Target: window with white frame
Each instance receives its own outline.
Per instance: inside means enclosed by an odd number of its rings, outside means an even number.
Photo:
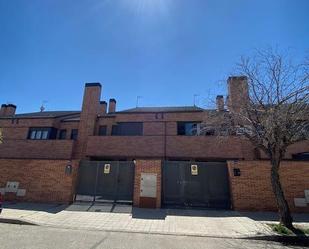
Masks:
[[[57,129],[50,127],[37,127],[35,128],[33,127],[29,129],[28,138],[28,139],[35,140],[42,140],[55,139],[55,137],[56,139]]]

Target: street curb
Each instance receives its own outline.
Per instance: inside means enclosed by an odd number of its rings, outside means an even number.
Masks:
[[[177,236],[182,237],[199,237],[225,239],[242,239],[257,238],[260,236],[256,235],[248,235],[248,237],[244,236],[245,235],[235,236],[231,236],[217,235],[193,233],[189,234],[185,233],[167,232],[146,231],[132,230],[118,229],[94,228],[84,227],[64,226],[59,226],[51,224],[45,224],[47,223],[43,224],[38,224],[36,225],[47,227],[69,230],[69,229],[76,230],[98,231],[106,232],[119,233],[129,233],[138,234],[159,235]],[[268,235],[261,235],[261,237],[265,237]]]
[[[194,237],[216,238],[227,239],[240,239],[263,240],[267,240],[271,241],[270,237],[271,238],[276,238],[281,236],[263,234],[259,235],[255,234],[249,235],[230,236],[210,234],[193,233],[173,232],[150,231],[135,230],[117,229],[100,228],[90,227],[65,226],[65,225],[61,226],[53,224],[45,223],[36,223],[20,218],[0,218],[0,223],[14,224],[21,225],[28,225],[39,226],[64,229],[69,230],[69,229],[78,230],[96,231],[120,233],[133,233],[137,234],[160,235],[177,236]]]
[[[40,224],[27,221],[22,219],[4,218],[0,218],[0,223],[12,224],[19,225],[26,225],[39,226],[64,229],[68,230],[71,229],[76,230],[99,231],[117,233],[132,233],[137,234],[160,235],[188,237],[193,237],[225,239],[251,240],[262,241],[266,241],[277,242],[281,243],[286,246],[302,246],[306,247],[309,246],[309,237],[305,236],[298,237],[296,236],[269,235],[233,236],[225,236],[205,234],[196,234],[192,233],[190,234],[182,233],[164,232],[148,231],[150,232],[134,230],[114,229],[87,228],[70,226],[60,226],[49,224],[44,223]]]
[[[31,225],[36,226],[39,225],[31,222],[30,222],[20,219],[6,218],[0,218],[0,223],[12,224],[21,225]]]

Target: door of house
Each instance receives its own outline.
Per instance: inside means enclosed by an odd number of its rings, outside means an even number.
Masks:
[[[134,162],[130,161],[81,161],[80,165],[79,170],[78,182],[76,192],[76,200],[86,200],[106,202],[132,202],[133,198],[134,180]]]
[[[226,163],[220,162],[194,162],[172,161],[165,161],[163,165],[163,205],[198,207],[229,209],[231,205],[230,201],[230,197],[228,175]]]

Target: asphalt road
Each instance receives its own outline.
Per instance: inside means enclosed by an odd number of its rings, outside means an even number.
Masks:
[[[236,239],[229,239],[202,237],[180,236],[161,235],[115,232],[109,232],[82,230],[62,229],[50,227],[6,224],[0,223],[0,249],[13,248],[37,248],[41,249],[54,248],[60,249],[81,248],[85,249],[106,248],[116,248],[137,249],[141,248],[154,249],[160,248],[175,249],[185,248],[186,249],[214,248],[218,249],[235,248],[239,249],[244,248],[252,248],[256,249],[263,248],[296,248],[294,247],[286,247],[280,243],[260,241]]]

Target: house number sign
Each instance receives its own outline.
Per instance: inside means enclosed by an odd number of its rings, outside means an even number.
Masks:
[[[110,172],[110,164],[105,164],[104,167],[104,174],[109,174]]]
[[[196,165],[191,165],[191,175],[198,175],[198,166]]]

